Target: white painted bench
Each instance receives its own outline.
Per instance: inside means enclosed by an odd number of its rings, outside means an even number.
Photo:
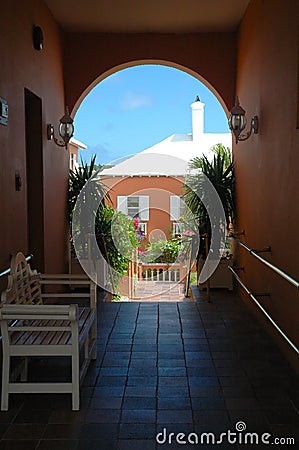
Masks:
[[[91,359],[96,359],[96,331],[97,327],[96,294],[96,284],[83,275],[42,275],[31,269],[22,253],[17,253],[12,259],[7,289],[1,294],[0,318],[3,354],[2,387],[1,410],[8,410],[9,393],[72,393],[72,410],[79,410],[80,391],[80,384],[85,374]],[[49,382],[45,383],[33,382],[27,382],[28,358],[34,356],[45,357],[58,356],[71,357],[71,380],[67,382]],[[25,359],[18,381],[11,381],[11,359],[14,355]],[[69,284],[87,285],[88,293],[79,293],[69,292]],[[57,285],[63,293],[49,292],[48,285]],[[79,307],[79,303],[87,298],[88,306]]]

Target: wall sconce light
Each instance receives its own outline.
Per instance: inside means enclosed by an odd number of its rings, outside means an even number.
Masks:
[[[229,127],[235,136],[236,144],[240,141],[243,141],[248,139],[252,133],[257,134],[258,132],[258,118],[256,115],[252,117],[251,122],[250,130],[245,134],[241,134],[244,129],[245,129],[247,122],[245,114],[245,111],[240,105],[238,97],[236,97],[235,105],[230,111],[230,116],[228,122]]]
[[[60,119],[59,126],[59,134],[62,139],[63,140],[59,140],[55,137],[54,132],[54,127],[52,124],[48,124],[47,127],[47,136],[48,140],[54,140],[54,141],[58,146],[67,148],[69,142],[74,133],[74,129],[73,120],[70,116],[68,107],[66,107],[66,110],[64,116]]]

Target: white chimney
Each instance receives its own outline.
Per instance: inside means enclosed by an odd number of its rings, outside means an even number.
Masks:
[[[204,132],[204,108],[205,104],[201,102],[199,96],[197,96],[195,100],[195,102],[190,105],[192,110],[192,140],[195,142],[199,142]]]

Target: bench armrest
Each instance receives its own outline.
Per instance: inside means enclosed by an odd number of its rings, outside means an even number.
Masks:
[[[5,320],[9,321],[14,320],[32,320],[38,319],[59,320],[63,320],[78,321],[78,308],[77,304],[67,305],[31,305],[9,304],[2,304],[0,307],[0,320]]]
[[[61,274],[40,274],[40,284],[45,286],[56,285],[60,286],[63,285],[83,285],[89,287],[89,291],[80,293],[68,292],[43,293],[41,298],[65,298],[74,299],[75,303],[80,302],[80,298],[81,299],[89,298],[90,304],[90,309],[95,309],[97,301],[97,287],[96,283],[85,275]]]

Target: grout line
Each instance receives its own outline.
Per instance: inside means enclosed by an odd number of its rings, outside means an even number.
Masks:
[[[129,371],[132,359],[132,354],[135,335],[136,334],[137,324],[140,312],[140,304],[139,302],[135,319],[135,325],[131,340],[130,357],[128,362],[126,378],[122,400],[120,407],[120,413],[119,420],[117,426],[117,434],[116,438],[117,442],[116,447],[119,448],[120,432],[120,428],[123,412],[123,408],[125,397],[128,380],[129,375]]]
[[[183,326],[182,322],[181,313],[179,306],[179,303],[177,303],[177,308],[180,325],[180,333],[182,342],[184,357],[185,366],[185,370],[187,382],[189,397],[190,407],[192,418],[192,423],[193,429],[195,429],[194,424],[195,426],[195,421],[194,416],[192,403],[191,398],[191,391],[189,381],[189,377],[187,369],[187,364],[185,348],[183,336]]]
[[[102,358],[100,369],[94,383],[92,392],[92,396],[91,396],[89,401],[88,406],[89,407],[92,400],[95,389],[101,372],[103,362],[105,358],[105,356],[107,352],[107,347],[109,343],[111,336],[112,333],[115,327],[115,324],[120,312],[120,305],[119,305],[115,315],[114,317],[113,324],[109,333],[107,337],[106,342],[105,349]]]

